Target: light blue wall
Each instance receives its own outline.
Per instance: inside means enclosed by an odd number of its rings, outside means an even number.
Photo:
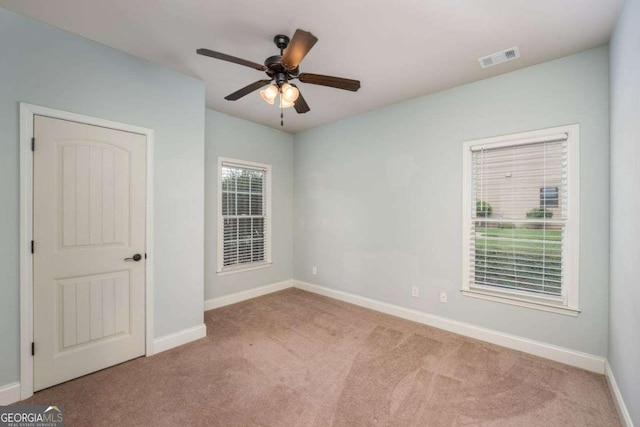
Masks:
[[[395,105],[298,134],[295,138],[295,185],[294,274],[297,279],[512,334],[601,356],[607,355],[609,232],[609,124],[608,49],[604,47]],[[581,127],[581,165],[580,306],[583,311],[577,318],[470,298],[460,294],[462,260],[461,235],[462,143],[467,140],[568,124],[579,123]],[[439,291],[448,291],[448,304],[439,303]],[[411,298],[411,286],[420,286],[420,298]],[[312,265],[317,265],[318,275],[311,275]]]
[[[293,274],[293,136],[287,133],[210,110],[206,110],[206,160],[205,229],[205,300],[291,279]],[[221,276],[216,275],[217,243],[217,160],[219,156],[268,164],[272,166],[272,266],[267,268]],[[278,118],[279,111],[274,109],[274,119]]]
[[[0,198],[2,202],[0,212],[0,386],[19,380],[19,125],[19,101],[155,129],[154,171],[155,229],[155,290],[154,295],[155,337],[161,336],[200,324],[203,320],[204,172],[204,87],[202,82],[55,28],[0,8]]]
[[[617,382],[635,425],[640,425],[640,232],[640,0],[627,0],[624,6],[612,38],[610,49],[611,99],[611,249],[609,352],[609,360]]]

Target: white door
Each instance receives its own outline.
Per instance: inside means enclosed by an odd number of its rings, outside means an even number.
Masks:
[[[146,137],[142,135],[42,116],[34,116],[35,149],[34,154],[34,222],[33,226],[34,250],[33,262],[34,288],[34,390],[39,390],[145,354],[145,265]],[[128,260],[135,254],[141,254],[140,261]]]

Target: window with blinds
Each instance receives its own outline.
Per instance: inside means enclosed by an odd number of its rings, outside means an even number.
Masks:
[[[575,256],[574,221],[569,215],[575,194],[571,151],[576,142],[571,140],[572,131],[553,133],[549,130],[546,134],[539,131],[510,137],[504,137],[467,143],[465,161],[467,188],[465,192],[465,255],[464,289],[507,294],[517,297],[531,297],[552,304],[570,305],[577,302],[570,292],[569,280],[574,280],[574,272],[570,271],[577,261],[569,258]]]
[[[270,263],[270,203],[269,196],[270,166],[227,159],[219,159],[219,177],[220,181],[219,190],[219,216],[218,271],[237,270]]]

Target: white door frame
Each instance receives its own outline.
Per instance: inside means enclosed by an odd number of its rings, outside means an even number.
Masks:
[[[31,249],[31,242],[33,238],[33,152],[31,147],[34,130],[34,116],[38,115],[139,134],[146,136],[146,250],[147,258],[145,268],[145,353],[147,357],[153,354],[153,188],[153,141],[154,131],[150,129],[35,105],[20,102],[20,391],[21,399],[25,399],[33,395],[33,357],[31,353],[31,345],[33,341],[33,267]]]

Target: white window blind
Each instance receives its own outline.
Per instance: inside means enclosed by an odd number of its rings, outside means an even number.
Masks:
[[[222,240],[219,244],[220,253],[218,270],[220,271],[270,262],[269,207],[268,177],[269,169],[266,165],[263,167],[251,164],[244,164],[240,162],[220,161],[220,169],[221,188],[220,206],[221,214],[219,228]]]
[[[568,195],[568,143],[566,133],[536,140],[471,147],[471,194],[469,230],[468,271],[469,288],[497,290],[560,299],[565,295],[563,289],[566,265],[564,246],[566,242]]]

